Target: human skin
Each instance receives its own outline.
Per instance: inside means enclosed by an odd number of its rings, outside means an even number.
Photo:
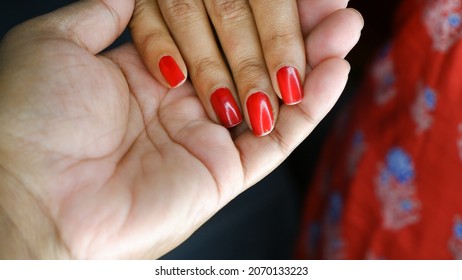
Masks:
[[[173,1],[155,0],[136,0],[134,16],[130,24],[133,41],[150,72],[167,87],[177,87],[185,81],[188,74],[197,94],[210,118],[227,127],[237,126],[244,118],[256,136],[263,136],[270,133],[277,119],[279,108],[279,97],[285,104],[294,105],[302,100],[302,86],[305,75],[306,62],[305,51],[299,20],[297,0],[177,0]]]
[[[12,30],[0,44],[0,259],[109,258],[158,258],[181,243],[203,223],[237,195],[254,184],[274,169],[304,140],[335,103],[346,84],[350,67],[343,58],[357,42],[363,23],[361,16],[355,10],[345,9],[346,1],[334,1],[324,5],[322,0],[305,1],[314,9],[299,8],[304,19],[302,25],[309,67],[305,77],[304,98],[298,105],[281,106],[278,120],[272,133],[264,137],[257,137],[243,124],[230,131],[209,118],[193,88],[188,82],[176,89],[168,89],[151,75],[134,47],[130,43],[108,52],[101,53],[126,27],[133,12],[134,1],[123,0],[79,1],[79,2],[25,23]]]

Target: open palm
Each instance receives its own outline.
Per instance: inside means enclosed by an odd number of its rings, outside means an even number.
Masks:
[[[313,68],[307,76],[305,84],[305,99],[297,106],[282,106],[273,134],[259,139],[242,125],[231,133],[225,128],[210,121],[189,83],[173,91],[166,89],[150,75],[133,46],[128,44],[102,55],[96,55],[125,27],[133,8],[132,0],[111,7],[90,1],[81,3],[27,23],[10,34],[1,47],[0,84],[0,160],[1,169],[17,184],[16,190],[25,191],[28,203],[20,211],[35,217],[43,216],[53,229],[53,236],[69,257],[82,258],[125,258],[158,257],[175,247],[228,202],[274,169],[305,138],[332,107],[346,83],[349,67],[342,58],[358,39],[334,48],[335,43],[348,41],[347,37],[357,37],[361,27],[356,12],[341,10],[315,26],[306,26],[307,45],[324,45],[328,46],[308,53],[309,61]],[[332,28],[350,22],[342,36],[332,36]],[[34,228],[32,223],[24,236],[41,229]],[[59,29],[54,26],[55,22],[63,22]]]

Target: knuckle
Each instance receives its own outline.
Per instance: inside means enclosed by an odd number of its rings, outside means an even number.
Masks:
[[[291,29],[283,29],[281,30],[277,30],[273,32],[269,32],[269,34],[263,38],[263,44],[270,46],[273,48],[278,48],[286,46],[290,46],[294,44],[294,42],[297,42],[298,38],[296,32],[290,32],[286,31]]]
[[[253,80],[264,75],[267,71],[266,67],[262,61],[255,57],[248,57],[250,58],[245,58],[243,59],[236,65],[235,70],[235,74],[237,79],[240,80]]]
[[[167,39],[168,34],[165,32],[161,30],[157,29],[151,29],[143,34],[143,36],[139,46],[142,51],[147,51],[149,50],[151,45],[154,44],[161,42]]]
[[[218,19],[223,21],[232,20],[232,21],[238,19],[245,17],[250,13],[250,10],[247,1],[243,0],[217,0],[212,2],[213,11],[218,18]]]
[[[165,1],[165,11],[167,15],[175,19],[176,20],[189,18],[194,15],[195,15],[199,12],[199,8],[197,3],[195,1],[187,0],[173,0],[169,1]]]
[[[149,1],[140,0],[135,2],[135,6],[132,18],[132,21],[138,19],[143,16],[146,15],[150,15],[154,8],[154,4],[153,3]]]
[[[152,49],[152,45],[161,42],[165,42],[170,36],[167,30],[150,26],[149,21],[149,17],[151,17],[157,8],[156,3],[152,1],[142,0],[137,0],[135,6],[133,14],[129,24],[130,24],[131,34],[137,48],[141,52],[146,55],[149,50]]]
[[[200,77],[208,77],[215,74],[220,67],[220,63],[215,59],[208,57],[210,58],[204,58],[199,60],[193,64],[191,71],[192,74],[197,76]]]

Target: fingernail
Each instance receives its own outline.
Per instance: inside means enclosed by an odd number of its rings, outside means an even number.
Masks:
[[[182,83],[185,79],[185,76],[176,62],[172,56],[164,56],[160,59],[159,64],[159,68],[163,76],[169,85],[173,88],[177,86]]]
[[[278,70],[277,75],[277,79],[281,95],[284,103],[288,105],[292,105],[298,103],[302,100],[303,95],[302,94],[301,84],[300,80],[299,73],[296,68],[288,66],[287,67],[283,67]]]
[[[214,110],[220,121],[224,126],[229,128],[238,125],[242,120],[242,116],[238,106],[231,92],[228,88],[217,88],[213,93],[210,98],[211,103]]]
[[[265,93],[261,92],[256,92],[248,97],[246,104],[253,132],[257,136],[263,136],[271,132],[273,125],[274,120],[273,116],[272,107],[270,101],[268,97]]]

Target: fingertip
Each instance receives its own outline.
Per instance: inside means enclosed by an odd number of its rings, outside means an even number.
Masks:
[[[346,8],[345,10],[354,14],[354,16],[358,18],[359,19],[361,23],[361,29],[360,27],[361,31],[364,27],[365,22],[364,19],[363,15],[357,10],[353,8]]]
[[[305,44],[307,52],[307,58],[310,65],[315,66],[319,63],[328,58],[335,57],[344,58],[358,42],[360,38],[362,29],[364,25],[364,20],[359,12],[353,9],[348,8],[346,9],[338,10],[326,18],[314,28],[306,40]]]
[[[185,82],[187,78],[187,74],[185,74],[185,70],[181,69],[181,67],[178,63],[179,58],[175,59],[172,55],[164,55],[161,56],[157,65],[161,74],[163,78],[167,83],[170,88],[176,88],[180,86]],[[186,69],[186,67],[183,68]]]
[[[133,16],[130,25],[131,32],[134,44],[139,52],[150,73],[163,85],[168,88],[177,88],[186,82],[188,74],[186,66],[182,56],[165,23],[156,1],[146,0],[137,0]]]
[[[224,126],[228,128],[234,127],[240,124],[243,120],[241,112],[234,97],[229,88],[225,87],[220,87],[215,89],[210,96],[210,102],[215,113],[220,123]]]
[[[303,97],[302,85],[299,72],[296,67],[288,66],[283,66],[278,69],[276,73],[276,77],[280,94],[284,104],[289,105],[294,105],[300,103]]]
[[[270,100],[268,94],[262,91],[257,91],[250,94],[247,98],[246,102],[246,106],[248,117],[249,122],[248,123],[252,130],[255,136],[260,137],[267,135],[273,130],[275,121],[274,109]]]

